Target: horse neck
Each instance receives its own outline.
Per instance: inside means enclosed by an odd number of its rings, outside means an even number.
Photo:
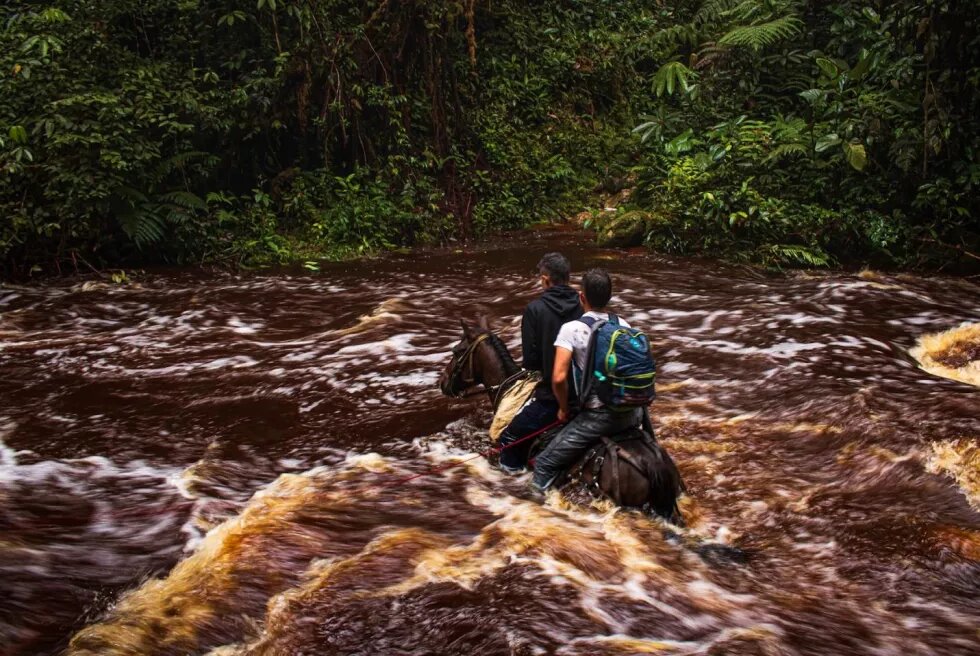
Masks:
[[[484,385],[489,388],[497,387],[508,378],[520,370],[506,348],[495,335],[491,334],[489,339],[483,343],[483,348],[479,349],[480,353],[479,362],[480,369],[479,373]]]

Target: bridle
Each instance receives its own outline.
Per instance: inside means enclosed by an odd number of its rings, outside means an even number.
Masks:
[[[486,332],[478,335],[466,348],[461,354],[454,354],[450,374],[442,392],[454,398],[462,398],[478,394],[482,391],[474,389],[482,383],[475,379],[474,364],[474,357],[476,349],[490,337],[490,333]],[[468,369],[468,377],[462,376]]]
[[[454,398],[465,398],[486,392],[489,396],[495,410],[502,391],[507,388],[518,379],[526,375],[526,371],[520,370],[508,377],[498,385],[492,386],[476,379],[474,364],[475,352],[480,345],[493,337],[492,333],[486,332],[478,334],[462,353],[454,354],[450,374],[442,391],[447,395]],[[484,389],[477,389],[482,384]]]

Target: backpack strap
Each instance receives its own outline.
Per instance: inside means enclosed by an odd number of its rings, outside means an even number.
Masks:
[[[590,327],[590,336],[585,361],[586,366],[582,374],[578,387],[578,395],[579,403],[584,407],[590,393],[594,378],[594,359],[598,329],[606,321],[592,317],[583,317],[580,321]]]
[[[606,322],[616,324],[614,325],[619,325],[619,321],[618,316],[612,313],[608,313],[608,318],[605,320],[594,317],[584,315],[577,320],[583,323],[591,329],[599,322]]]
[[[604,320],[595,317],[583,316],[577,320],[588,326],[591,332],[585,361],[586,363],[586,371],[582,372],[581,380],[578,381],[578,399],[581,404],[585,403],[591,390],[594,378],[594,365],[595,349],[598,329],[606,323],[612,323],[619,326],[618,317],[612,313],[608,313],[608,318]]]

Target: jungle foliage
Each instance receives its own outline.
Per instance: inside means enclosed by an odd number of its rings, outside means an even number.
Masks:
[[[87,265],[206,261],[245,265],[352,255],[390,247],[471,237],[572,213],[597,189],[636,186],[627,211],[643,210],[645,241],[660,250],[739,257],[775,264],[820,265],[854,259],[903,265],[942,264],[977,253],[979,71],[976,11],[967,3],[931,1],[868,2],[563,0],[538,4],[509,0],[47,0],[40,2],[11,0],[0,28],[0,254],[7,274],[55,273]]]
[[[980,263],[980,204],[978,200],[980,135],[980,21],[975,3],[933,0],[885,2],[804,2],[789,0],[715,0],[674,4],[655,39],[666,59],[651,79],[651,93],[659,99],[635,129],[645,145],[634,203],[649,210],[647,242],[659,250],[719,254],[775,264],[814,266],[857,261],[875,264],[938,267]]]
[[[622,27],[653,29],[649,13],[642,2],[563,2],[542,8],[518,1],[278,0],[50,0],[46,3],[12,2],[0,32],[0,256],[9,272],[72,270],[81,262],[224,262],[244,265],[355,254],[395,245],[445,241],[551,218],[579,205],[609,163],[630,150],[629,102],[644,85],[625,64],[633,58]]]

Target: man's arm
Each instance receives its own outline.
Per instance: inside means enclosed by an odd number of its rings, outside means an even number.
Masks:
[[[538,329],[531,306],[529,305],[525,311],[522,320],[522,364],[525,369],[536,371],[541,371],[542,363],[542,356],[541,347],[538,341]]]
[[[552,388],[559,405],[558,419],[566,422],[569,418],[568,387],[568,373],[572,356],[572,351],[560,346],[556,348],[555,355],[554,368],[552,374]]]

